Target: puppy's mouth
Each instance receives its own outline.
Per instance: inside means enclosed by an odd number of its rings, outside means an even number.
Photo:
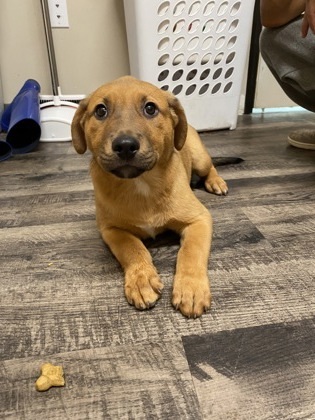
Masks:
[[[112,174],[119,178],[124,179],[130,179],[135,178],[139,176],[145,172],[152,169],[156,163],[156,157],[152,155],[145,157],[147,158],[142,157],[141,159],[135,159],[128,161],[123,161],[119,159],[112,155],[108,156],[103,155],[97,157],[97,161],[99,165],[103,170]]]
[[[139,176],[144,172],[145,172],[145,169],[140,168],[130,165],[126,165],[119,167],[110,171],[111,173],[120,178],[126,179],[130,179],[135,178]]]

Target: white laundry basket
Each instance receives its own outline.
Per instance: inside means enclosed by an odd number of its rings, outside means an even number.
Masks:
[[[178,97],[185,109],[189,121],[197,130],[208,130],[228,128],[232,129],[236,127],[241,92],[250,41],[254,5],[255,0],[143,0],[124,0],[131,75],[154,84],[163,89],[171,91]]]

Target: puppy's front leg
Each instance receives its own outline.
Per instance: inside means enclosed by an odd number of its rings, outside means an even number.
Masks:
[[[102,237],[124,269],[125,275],[125,295],[129,303],[140,309],[144,309],[153,307],[160,296],[163,286],[155,268],[153,265],[151,255],[144,245],[141,240],[130,233],[116,228],[106,228],[101,230]]]
[[[181,232],[181,246],[178,255],[173,290],[172,304],[182,312],[182,314],[188,317],[198,317],[210,307],[210,302],[211,298],[210,291],[210,286],[208,276],[208,260],[210,251],[212,234],[212,219],[210,214],[206,211],[202,218],[184,227]]]

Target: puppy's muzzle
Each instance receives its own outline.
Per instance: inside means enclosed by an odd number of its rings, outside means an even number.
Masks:
[[[137,153],[140,148],[140,144],[138,140],[132,137],[123,135],[118,137],[113,141],[112,145],[112,149],[115,154],[122,160],[126,162],[131,160],[135,157]]]
[[[116,162],[114,166],[110,171],[118,177],[123,178],[134,178],[140,175],[144,172],[145,168],[144,168],[138,153],[140,149],[140,142],[135,138],[129,135],[123,134],[114,139],[112,143],[112,150],[116,159],[112,162]]]

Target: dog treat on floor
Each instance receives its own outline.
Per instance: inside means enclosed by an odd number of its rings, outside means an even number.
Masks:
[[[52,387],[64,386],[65,385],[64,374],[62,366],[55,366],[49,363],[46,363],[41,366],[41,375],[36,382],[35,387],[37,391],[45,391],[51,388]]]

